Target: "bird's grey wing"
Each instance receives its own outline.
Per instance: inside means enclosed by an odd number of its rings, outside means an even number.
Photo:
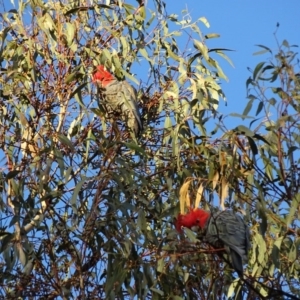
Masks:
[[[128,122],[129,127],[130,127],[134,130],[136,135],[142,130],[143,126],[142,127],[141,117],[138,106],[137,99],[137,92],[128,82],[124,81],[121,83],[121,87],[118,93],[118,98],[119,103],[123,103],[122,104],[121,108],[124,113],[127,114]]]
[[[230,254],[234,268],[242,274],[243,270],[242,269],[243,262],[247,262],[247,257],[249,246],[249,231],[247,226],[242,218],[238,215],[231,211],[222,211],[212,215],[206,227],[206,233],[205,237],[206,241],[216,247],[222,247],[219,242],[223,243],[227,253]]]

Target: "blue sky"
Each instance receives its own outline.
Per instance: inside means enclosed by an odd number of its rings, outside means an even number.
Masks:
[[[226,115],[233,112],[242,113],[247,103],[246,94],[246,81],[250,74],[246,67],[254,69],[257,64],[267,58],[267,55],[253,56],[253,53],[262,50],[254,45],[261,44],[267,46],[276,52],[277,47],[274,33],[276,30],[276,23],[280,24],[276,35],[280,44],[285,38],[291,45],[295,44],[300,46],[300,0],[294,0],[285,1],[279,0],[274,1],[260,0],[229,0],[225,1],[219,0],[208,0],[204,1],[194,0],[177,1],[169,0],[165,0],[167,10],[168,14],[175,13],[181,15],[182,9],[188,9],[193,21],[203,16],[206,17],[210,24],[210,28],[204,31],[217,33],[222,36],[213,42],[214,47],[220,47],[235,50],[234,52],[227,52],[234,65],[233,69],[224,59],[217,57],[225,73],[229,79],[228,83],[222,81],[222,88],[226,95],[228,102],[226,107],[223,101],[220,106],[220,112]],[[241,123],[241,119],[234,119],[229,122],[232,127]],[[208,48],[213,43],[208,42]],[[202,31],[205,26],[201,26]]]

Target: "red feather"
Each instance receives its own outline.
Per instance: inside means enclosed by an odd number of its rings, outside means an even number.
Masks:
[[[178,215],[175,226],[178,232],[182,232],[181,226],[185,227],[190,228],[194,226],[198,226],[202,228],[204,228],[205,225],[210,216],[210,213],[206,211],[201,209],[197,209],[193,210],[191,208],[190,212],[184,215],[180,214]]]
[[[107,86],[109,84],[114,80],[115,80],[114,76],[109,72],[106,69],[103,65],[99,65],[98,67],[97,65],[97,70],[95,74],[94,72],[93,79],[93,83],[100,82],[103,87]]]

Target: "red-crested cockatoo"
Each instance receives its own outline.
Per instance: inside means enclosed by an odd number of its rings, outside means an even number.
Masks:
[[[126,122],[129,129],[134,133],[135,137],[138,137],[142,129],[142,124],[137,102],[137,93],[135,89],[126,81],[120,81],[115,78],[103,65],[99,65],[96,72],[93,75],[93,82],[97,84],[99,93],[99,96],[103,102],[108,114],[114,114],[121,115],[121,119]]]
[[[232,265],[237,272],[241,275],[243,274],[243,264],[248,261],[248,253],[250,246],[250,235],[248,227],[242,217],[230,210],[221,211],[213,213],[200,209],[191,209],[190,212],[184,215],[179,214],[175,225],[177,231],[182,232],[182,227],[192,228],[197,227],[201,229],[201,235],[203,240],[215,248],[224,248],[231,258]]]

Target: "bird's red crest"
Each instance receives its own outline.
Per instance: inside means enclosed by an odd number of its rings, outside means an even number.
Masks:
[[[184,215],[180,214],[178,216],[175,225],[177,231],[182,232],[181,226],[185,227],[190,228],[194,226],[198,226],[202,228],[204,227],[210,215],[208,212],[201,209],[190,209],[190,212]]]
[[[109,72],[106,70],[105,66],[101,65],[99,65],[98,67],[97,65],[97,70],[93,75],[92,81],[95,83],[99,82],[104,86],[108,84],[113,80],[114,80],[114,76]]]

